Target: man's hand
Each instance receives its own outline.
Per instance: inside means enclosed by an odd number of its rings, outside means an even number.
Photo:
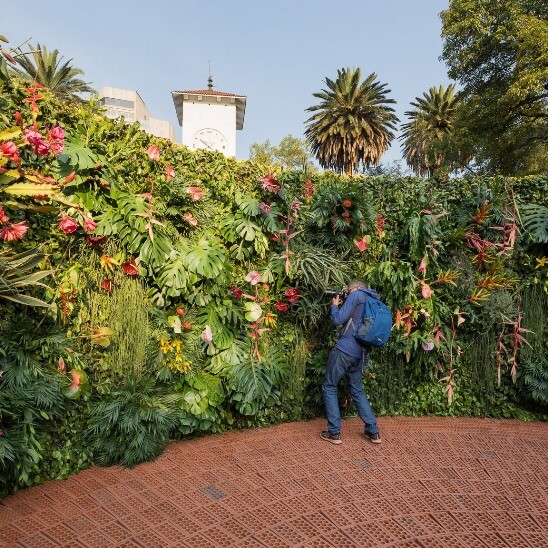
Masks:
[[[332,304],[338,306],[342,303],[341,297],[338,295],[332,299]]]

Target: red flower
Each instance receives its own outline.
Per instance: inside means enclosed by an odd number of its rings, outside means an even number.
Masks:
[[[13,142],[9,141],[1,144],[1,150],[3,155],[8,157],[8,159],[16,163],[20,163],[20,158],[17,146]]]
[[[183,329],[187,330],[191,330],[192,328],[192,324],[188,321],[184,321],[182,325]]]
[[[290,288],[285,291],[285,295],[290,304],[296,301],[300,298],[300,294],[298,290],[295,288]]]
[[[180,316],[184,316],[186,313],[186,312],[183,308],[179,307],[177,307],[176,310],[176,314]]]
[[[305,199],[308,201],[311,197],[314,191],[314,186],[311,180],[306,178],[305,183]]]
[[[83,227],[86,232],[93,232],[97,227],[98,226],[96,222],[90,217],[85,217]]]
[[[173,179],[176,175],[176,174],[172,166],[168,164],[166,166],[166,179],[168,182]]]
[[[151,160],[155,160],[155,161],[159,160],[160,156],[159,147],[155,145],[151,145],[147,150],[147,154]]]
[[[204,190],[198,187],[192,187],[192,186],[187,188],[187,192],[191,195],[192,200],[197,201],[201,199],[203,195]]]
[[[352,207],[352,201],[348,199],[345,199],[342,203],[343,207],[348,209]]]
[[[364,237],[356,239],[354,242],[360,252],[364,252],[367,248],[368,247],[368,243],[366,238],[364,235]]]
[[[23,120],[21,115],[17,110],[14,114],[14,118],[17,124],[17,125],[22,126],[23,124]]]
[[[108,237],[104,236],[92,236],[88,235],[85,237],[86,243],[91,246],[90,247],[94,248],[98,248],[103,244],[104,244]]]
[[[276,180],[273,175],[265,175],[264,177],[259,179],[259,181],[263,183],[263,189],[268,191],[274,193],[279,191],[281,187],[279,183]]]
[[[6,223],[9,221],[9,217],[7,216],[3,210],[2,206],[0,204],[0,223]]]
[[[21,221],[21,222],[13,224],[8,222],[4,228],[0,229],[0,239],[1,239],[7,242],[19,239],[22,239],[27,232],[29,227],[26,225],[25,221]]]
[[[243,291],[237,287],[235,286],[231,286],[229,289],[236,298],[241,298],[243,294]]]
[[[69,234],[75,232],[79,227],[79,226],[75,219],[69,216],[64,216],[58,224],[58,228],[64,232],[64,233]]]
[[[76,174],[75,171],[73,171],[65,178],[64,182],[65,184],[73,181],[75,177]]]
[[[135,276],[139,274],[138,267],[137,263],[136,265],[136,261],[134,258],[130,261],[122,264],[122,268],[125,274],[131,276]]]
[[[112,280],[103,279],[101,283],[101,287],[106,291],[108,292],[111,291],[112,281]]]
[[[280,312],[285,312],[288,310],[289,306],[288,304],[281,301],[279,301],[274,304],[275,308]]]

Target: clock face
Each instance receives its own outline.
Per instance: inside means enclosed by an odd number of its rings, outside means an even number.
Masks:
[[[226,150],[227,142],[224,136],[217,130],[209,128],[205,128],[196,132],[192,139],[192,148],[197,149],[199,148],[209,150],[215,150],[223,152]]]

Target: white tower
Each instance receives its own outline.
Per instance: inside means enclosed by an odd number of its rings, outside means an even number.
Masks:
[[[207,90],[196,90],[176,91],[172,92],[173,99],[179,123],[182,127],[182,144],[193,150],[200,149],[218,150],[226,156],[236,156],[236,130],[243,129],[246,101],[246,96],[237,95],[213,90],[213,83],[210,75]]]

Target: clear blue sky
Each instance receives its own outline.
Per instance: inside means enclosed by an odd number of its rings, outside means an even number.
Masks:
[[[248,96],[243,130],[237,132],[237,158],[247,159],[250,144],[267,140],[276,145],[287,134],[302,138],[307,108],[318,101],[311,95],[324,87],[324,77],[336,78],[337,70],[346,67],[360,67],[364,76],[374,72],[391,90],[390,96],[397,101],[396,112],[402,122],[411,102],[432,86],[449,83],[445,65],[438,59],[442,50],[440,11],[447,8],[448,0],[164,0],[96,0],[92,2],[77,0],[19,0],[2,3],[0,31],[14,46],[28,38],[54,49],[85,71],[85,77],[98,91],[102,85],[137,90],[154,117],[170,120],[180,142],[181,134],[171,97],[171,91],[206,88],[210,62],[215,89]],[[383,163],[401,159],[400,142],[396,141],[382,158]]]

